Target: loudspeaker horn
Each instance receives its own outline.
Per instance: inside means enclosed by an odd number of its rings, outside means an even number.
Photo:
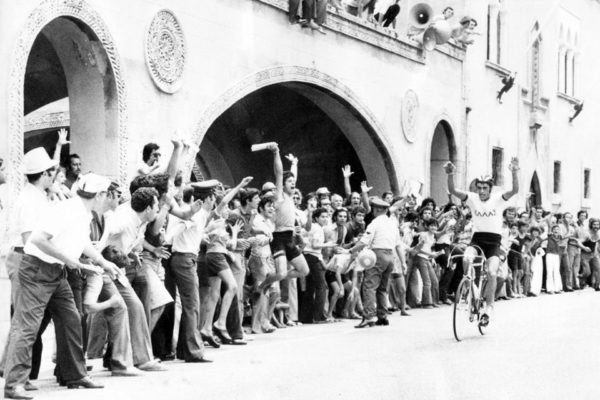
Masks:
[[[410,24],[416,28],[423,29],[427,27],[430,22],[433,15],[433,10],[431,6],[426,3],[418,3],[412,7],[410,11],[409,18]]]

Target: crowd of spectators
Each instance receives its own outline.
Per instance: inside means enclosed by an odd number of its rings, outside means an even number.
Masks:
[[[395,312],[407,317],[411,308],[429,309],[452,304],[454,293],[463,275],[460,258],[450,257],[464,252],[472,236],[470,208],[448,196],[447,204],[439,205],[431,198],[420,199],[418,192],[400,196],[388,190],[377,197],[367,183],[351,188],[352,166],[341,167],[344,193],[332,193],[324,186],[303,194],[295,185],[302,180],[301,160],[291,154],[282,158],[276,142],[258,146],[273,160],[274,182],[245,177],[234,188],[213,180],[190,182],[181,176],[182,160],[199,149],[175,139],[168,163],[161,162],[161,148],[152,142],[145,146],[135,176],[126,188],[95,173],[82,174],[82,158],[71,153],[61,167],[57,166],[61,147],[69,143],[63,130],[53,160],[43,148],[35,148],[23,156],[27,181],[12,215],[11,249],[7,258],[7,271],[11,281],[12,325],[0,366],[6,380],[5,397],[28,399],[40,367],[41,334],[52,319],[56,332],[55,374],[59,383],[71,387],[102,387],[87,376],[85,359],[104,358],[104,366],[116,376],[136,375],[138,371],[165,371],[165,361],[179,359],[189,363],[212,362],[205,357],[205,346],[246,345],[253,336],[303,324],[329,324],[345,319],[360,320],[356,328],[389,325],[388,315]],[[600,291],[599,221],[581,212],[550,213],[537,206],[520,210],[513,206],[504,210],[503,262],[497,277],[496,299],[568,292],[591,287]],[[181,304],[181,315],[176,314],[175,302]],[[283,160],[291,166],[284,172]]]

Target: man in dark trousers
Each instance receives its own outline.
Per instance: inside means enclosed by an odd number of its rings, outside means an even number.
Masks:
[[[75,305],[72,291],[66,279],[65,268],[78,269],[87,274],[98,274],[105,271],[114,278],[119,274],[118,267],[104,259],[91,243],[90,236],[90,225],[93,210],[102,215],[108,207],[107,193],[111,180],[91,173],[80,179],[80,185],[76,196],[55,206],[43,215],[24,247],[22,259],[18,270],[20,287],[17,305],[13,319],[14,329],[11,333],[5,372],[5,398],[16,399],[29,399],[33,398],[24,389],[31,366],[32,347],[46,308],[53,314],[57,340],[57,363],[61,368],[61,377],[69,388],[103,388],[87,376],[82,341],[81,320]],[[79,259],[82,254],[87,256],[94,264],[82,264]]]

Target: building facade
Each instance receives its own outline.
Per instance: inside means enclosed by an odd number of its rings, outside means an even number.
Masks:
[[[524,208],[528,192],[534,192],[529,201],[554,210],[590,209],[593,215],[600,172],[594,162],[599,143],[595,131],[600,102],[600,83],[594,68],[600,2],[596,0],[465,0],[428,2],[436,15],[449,5],[455,9],[454,23],[467,14],[478,21],[474,43],[466,48],[452,40],[430,52],[406,35],[415,1],[401,0],[401,10],[395,29],[386,29],[332,8],[327,12],[326,35],[288,23],[286,0],[238,0],[170,1],[131,0],[126,2],[91,0],[29,0],[0,0],[0,99],[0,155],[7,165],[6,208],[1,224],[6,226],[11,205],[23,184],[22,153],[32,147],[44,144],[51,154],[57,136],[54,129],[67,123],[70,129],[70,152],[81,155],[84,171],[93,170],[126,183],[141,160],[141,146],[150,141],[158,142],[167,155],[171,136],[183,137],[200,145],[200,153],[186,161],[187,173],[197,179],[217,177],[229,185],[250,174],[262,181],[272,176],[271,160],[249,150],[253,143],[276,140],[286,155],[289,151],[300,158],[299,188],[310,190],[323,186],[342,191],[341,167],[349,163],[355,171],[353,187],[365,178],[377,193],[390,189],[398,193],[418,192],[445,202],[445,177],[441,166],[450,159],[459,167],[459,184],[466,189],[477,174],[494,173],[498,187],[511,185],[507,166],[513,156],[521,158],[519,205]],[[501,79],[516,72],[515,85],[498,103],[495,96],[503,85]],[[65,109],[43,115],[29,114],[53,104],[66,104]],[[575,106],[585,101],[582,113],[569,123]]]

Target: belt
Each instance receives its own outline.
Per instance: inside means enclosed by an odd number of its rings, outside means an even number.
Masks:
[[[171,253],[173,257],[174,256],[185,256],[198,257],[198,255],[194,253],[190,252],[178,252],[176,251]]]
[[[390,252],[389,253],[393,252],[393,250],[391,249],[375,248],[371,249],[374,251]]]

